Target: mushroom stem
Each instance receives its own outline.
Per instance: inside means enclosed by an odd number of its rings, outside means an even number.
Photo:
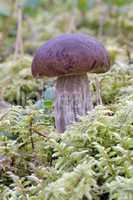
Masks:
[[[74,122],[79,120],[79,116],[84,115],[88,112],[87,111],[92,109],[93,107],[90,89],[89,87],[89,83],[88,79],[87,74],[81,74],[83,75],[78,75],[62,76],[57,79],[56,84],[56,91],[55,110],[55,124],[58,132],[63,133],[66,129],[66,127]]]

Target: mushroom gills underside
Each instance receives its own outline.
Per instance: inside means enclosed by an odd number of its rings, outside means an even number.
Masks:
[[[55,111],[55,122],[56,128],[58,132],[62,133],[66,130],[67,126],[68,126],[74,122],[78,121],[80,116],[87,114],[87,111],[91,110],[93,107],[89,82],[87,75],[88,74],[84,74],[80,75],[76,75],[64,76],[59,77],[56,81],[56,91],[55,108],[54,113]]]

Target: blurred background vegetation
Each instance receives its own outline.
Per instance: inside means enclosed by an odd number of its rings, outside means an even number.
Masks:
[[[133,54],[131,50],[133,49],[133,4],[132,0],[59,0],[0,0],[0,68],[1,72],[0,77],[0,95],[7,101],[14,104],[22,105],[30,104],[30,102],[35,102],[40,96],[45,87],[47,80],[42,81],[40,80],[33,80],[30,69],[32,57],[37,48],[49,39],[57,36],[63,33],[78,32],[83,32],[95,36],[103,43],[110,53],[111,63],[112,64],[116,62],[124,62],[127,64],[132,64],[133,60]],[[23,95],[27,96],[27,100],[22,99]]]
[[[50,38],[58,35],[65,32],[84,32],[98,37],[110,48],[117,48],[113,50],[116,52],[123,51],[122,53],[129,54],[132,47],[133,35],[132,33],[133,29],[133,5],[132,0],[72,0],[74,1],[68,0],[17,0],[19,1],[11,0],[0,0],[0,57],[1,61],[13,52],[17,32],[18,24],[18,6],[22,6],[22,31],[24,46],[24,52],[27,54],[33,54],[37,47],[44,42]]]

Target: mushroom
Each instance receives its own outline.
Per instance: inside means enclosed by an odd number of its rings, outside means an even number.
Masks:
[[[87,72],[94,73],[103,73],[109,70],[110,66],[109,61],[108,54],[106,50],[101,43],[94,38],[85,34],[79,33],[75,33],[73,34],[64,34],[48,41],[38,49],[33,59],[32,66],[32,73],[34,77],[41,77],[45,76],[50,77],[58,77],[56,81],[55,92],[55,104],[54,108],[55,118],[55,124],[58,132],[62,133],[65,131],[67,126],[76,121],[78,122],[79,116],[85,115],[88,111],[92,109],[92,102],[91,95],[89,87],[89,81],[87,76]]]

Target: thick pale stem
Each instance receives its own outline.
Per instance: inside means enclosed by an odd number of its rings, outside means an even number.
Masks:
[[[55,121],[56,127],[58,132],[63,133],[66,129],[66,127],[76,121],[78,121],[79,117],[86,114],[88,110],[91,110],[93,106],[92,103],[91,95],[89,87],[89,83],[88,78],[86,74],[82,74],[84,75],[79,75],[63,76],[58,78],[56,84],[56,91],[55,110]]]

